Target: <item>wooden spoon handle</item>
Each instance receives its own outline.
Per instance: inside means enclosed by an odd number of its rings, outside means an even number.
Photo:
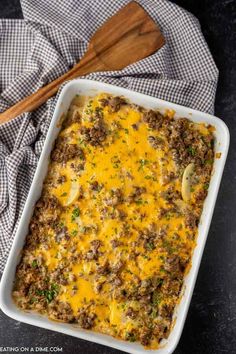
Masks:
[[[88,73],[103,70],[104,66],[102,62],[95,56],[93,56],[90,54],[86,55],[86,59],[83,59],[70,70],[63,75],[53,81],[47,85],[41,88],[37,91],[19,102],[2,113],[0,113],[0,123],[4,123],[12,119],[25,112],[30,112],[38,108],[56,93],[61,85],[66,81],[88,74]]]
[[[29,112],[35,110],[44,103],[57,92],[59,88],[64,82],[92,72],[116,70],[120,70],[152,54],[164,45],[165,40],[159,28],[153,20],[138,3],[131,1],[103,24],[95,33],[90,40],[87,51],[79,63],[75,65],[72,69],[52,82],[43,87],[33,94],[25,98],[4,112],[0,114],[0,123],[6,122],[16,117],[24,112]]]

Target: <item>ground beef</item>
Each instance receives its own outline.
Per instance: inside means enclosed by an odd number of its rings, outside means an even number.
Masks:
[[[90,312],[85,309],[80,309],[77,317],[77,321],[79,325],[80,326],[85,329],[91,329],[93,327],[95,319],[96,319],[96,314]]]
[[[143,121],[148,124],[149,128],[156,130],[160,129],[164,120],[164,119],[163,115],[160,112],[156,111],[150,110],[143,113]]]
[[[186,167],[189,163],[193,162],[196,166],[200,166],[205,169],[205,162],[214,158],[213,143],[214,139],[211,133],[207,135],[202,135],[197,129],[193,129],[191,121],[185,118],[180,118],[182,119],[172,120],[170,127],[170,133],[168,136],[168,140],[170,148],[172,149],[173,157],[178,166],[182,167]]]
[[[148,226],[149,227],[142,229],[144,230],[139,231],[139,236],[138,240],[142,242],[144,248],[149,251],[153,250],[157,246],[157,242],[163,238],[164,235],[165,237],[166,231],[164,233],[164,229],[159,229],[158,230],[154,222]]]
[[[116,275],[115,275],[111,281],[112,284],[116,287],[121,286],[122,285],[122,281],[120,277]]]
[[[104,262],[106,263],[103,265],[98,266],[96,271],[98,271],[96,272],[100,275],[107,275],[110,271],[110,266],[108,262]]]
[[[109,105],[109,99],[105,98],[103,98],[99,100],[100,103],[103,108]]]
[[[57,183],[61,184],[65,183],[67,179],[65,175],[62,175],[58,177],[57,182]]]
[[[52,275],[52,280],[57,283],[62,285],[66,285],[68,284],[68,280],[65,274],[64,273],[64,269],[59,267],[57,268],[53,271],[51,277]]]
[[[207,190],[200,190],[197,194],[195,198],[196,198],[196,202],[198,203],[202,203],[205,199],[207,195]]]
[[[160,148],[163,144],[164,143],[163,139],[159,137],[149,136],[148,135],[148,140],[151,146],[155,149],[156,149]]]
[[[123,210],[118,210],[118,214],[120,214],[118,216],[120,220],[124,220],[127,216],[127,213]]]
[[[94,181],[90,183],[90,190],[95,191],[97,192],[101,190],[102,186],[103,185],[98,185],[100,184],[96,181]]]
[[[134,320],[137,316],[138,314],[137,310],[136,312],[132,307],[129,307],[126,312],[125,315],[130,318]]]
[[[138,291],[140,293],[138,294],[142,296],[149,295],[151,293],[152,289],[151,290],[152,284],[152,280],[149,278],[142,280]]]
[[[134,130],[137,131],[138,131],[138,125],[137,124],[133,124],[131,125]]]
[[[170,218],[172,214],[182,215],[181,214],[179,207],[177,205],[173,204],[173,207],[171,204],[171,207],[165,208],[161,207],[158,215],[160,218],[164,218],[164,217],[168,219],[169,218]]]
[[[34,218],[35,224],[38,223],[42,223],[51,224],[57,221],[61,211],[61,206],[58,200],[55,196],[52,196],[45,194],[39,200],[36,204],[34,212]],[[41,212],[41,210],[44,210],[44,213]],[[31,226],[31,231],[32,229],[32,224]]]
[[[191,228],[189,229],[193,230],[197,227],[198,223],[198,217],[192,212],[188,211],[185,217],[185,223],[186,227]]]
[[[170,321],[163,321],[163,318],[161,323],[158,323],[153,326],[153,334],[155,337],[160,338],[159,341],[163,338],[167,338],[169,333],[169,329]]]
[[[93,146],[97,146],[102,144],[105,140],[107,135],[107,132],[105,128],[102,123],[98,122],[96,123],[95,123],[93,127],[89,128],[83,127],[81,129],[81,133],[83,136],[85,141]]]
[[[165,191],[161,193],[161,197],[165,200],[170,204],[174,204],[176,201],[182,199],[181,193],[175,189],[173,185],[169,187],[165,190]]]
[[[142,194],[146,192],[146,188],[144,187],[136,186],[132,187],[134,188],[133,192],[128,196],[127,201],[130,202],[134,202],[138,200],[141,196]]]
[[[118,205],[119,204],[123,202],[123,194],[121,190],[122,189],[117,188],[116,189],[112,189],[109,194],[109,197],[106,197],[104,200],[107,206],[113,206],[113,207]]]
[[[72,169],[76,172],[77,175],[79,175],[82,173],[80,172],[84,170],[84,167],[85,161],[83,160],[84,161],[80,163],[76,163],[76,165],[74,162],[70,165]]]
[[[177,177],[173,171],[169,172],[171,173],[166,173],[163,177],[163,185],[167,185],[168,184],[172,181],[176,179]]]
[[[91,247],[89,251],[85,254],[84,258],[89,261],[92,260],[98,260],[98,259],[101,254],[99,251],[100,246],[101,248],[102,242],[99,240],[97,239],[90,242]]]
[[[113,113],[116,112],[118,112],[120,110],[121,106],[127,104],[126,100],[124,98],[117,96],[115,97],[113,97],[109,99],[108,105]]]
[[[110,242],[112,246],[113,249],[123,245],[123,242],[117,239],[112,239]]]
[[[178,296],[181,289],[182,283],[182,279],[175,279],[167,278],[163,283],[161,289],[163,294],[168,296],[171,295]]]
[[[145,346],[147,346],[150,342],[151,337],[151,333],[150,329],[144,327],[141,329],[140,340],[141,344]]]
[[[41,210],[39,209],[48,210],[46,209],[50,210],[60,208],[60,204],[58,200],[55,196],[50,196],[45,194],[45,195],[40,198],[36,204],[35,209],[35,211],[39,212]]]
[[[154,250],[152,249],[156,248],[156,244],[159,238],[159,233],[157,229],[156,229],[151,225],[150,224],[149,228],[144,228],[143,230],[139,231],[139,241],[141,241],[143,245],[144,248],[149,251]]]
[[[74,317],[72,309],[69,303],[63,302],[62,302],[55,300],[49,306],[49,314],[58,319],[58,320],[62,320],[62,321],[71,323],[75,321],[75,317]]]
[[[164,268],[165,270],[173,275],[175,275],[182,274],[184,270],[179,256],[175,255],[168,257],[165,261]]]
[[[57,243],[61,243],[63,239],[64,240],[69,240],[70,238],[68,230],[69,229],[65,226],[56,226],[55,231],[55,240]]]
[[[160,306],[159,310],[159,314],[161,317],[171,319],[172,317],[174,308],[173,305],[169,304],[170,305],[166,304],[162,304],[164,305]]]
[[[72,159],[77,158],[84,159],[84,155],[83,151],[78,145],[74,144],[68,144],[63,142],[63,141],[60,140],[56,142],[56,145],[52,152],[51,156],[51,160],[59,163],[66,162]]]
[[[120,272],[124,265],[124,262],[120,261],[117,262],[117,263],[112,266],[111,271],[111,272],[116,274]]]

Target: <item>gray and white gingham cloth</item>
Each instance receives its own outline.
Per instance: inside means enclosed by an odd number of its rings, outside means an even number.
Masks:
[[[79,60],[85,51],[89,39],[96,29],[108,18],[130,0],[123,0],[113,1],[109,0],[22,0],[22,7],[24,20],[0,20],[0,112],[4,110],[18,101],[65,72]],[[213,114],[215,94],[218,77],[218,71],[203,37],[198,20],[191,14],[174,4],[166,0],[139,0],[139,2],[159,25],[166,40],[166,44],[157,52],[153,55],[120,71],[108,72],[101,72],[88,75],[89,78],[114,84]],[[3,269],[30,186],[49,125],[56,99],[52,98],[35,112],[23,114],[12,121],[0,126],[0,272]]]

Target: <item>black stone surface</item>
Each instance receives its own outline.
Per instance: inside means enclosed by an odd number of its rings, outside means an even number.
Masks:
[[[213,218],[197,281],[183,333],[175,354],[219,354],[223,353],[236,354],[236,83],[236,0],[175,0],[177,4],[192,12],[200,21],[204,35],[220,72],[219,83],[216,100],[216,115],[223,119],[229,127],[231,135],[231,144],[228,158]],[[0,353],[3,346],[34,347],[63,347],[63,354],[83,353],[88,354],[118,354],[122,352],[64,335],[48,331],[14,321],[8,318],[1,312],[0,317]],[[0,18],[22,18],[21,8],[18,0],[0,0]]]

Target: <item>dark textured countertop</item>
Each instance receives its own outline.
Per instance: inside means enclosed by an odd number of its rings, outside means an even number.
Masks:
[[[183,333],[175,354],[219,354],[223,353],[236,354],[236,83],[236,30],[235,26],[236,20],[236,0],[176,0],[175,2],[190,11],[199,19],[206,39],[220,72],[215,114],[224,120],[228,126],[231,134],[231,144],[228,158],[214,214],[195,289]],[[62,347],[64,354],[80,353],[89,354],[119,354],[119,351],[68,336],[27,325],[8,318],[0,311],[0,352],[2,347]],[[0,0],[0,18],[22,18],[19,0]]]

